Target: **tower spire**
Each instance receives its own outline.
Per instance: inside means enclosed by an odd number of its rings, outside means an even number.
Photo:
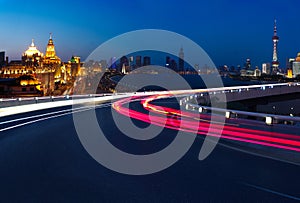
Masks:
[[[274,23],[274,33],[272,38],[273,44],[273,57],[272,64],[273,70],[273,74],[276,74],[278,71],[279,63],[278,58],[277,49],[279,38],[277,34],[277,21],[275,18]]]
[[[274,36],[277,36],[277,20],[275,18],[274,23]]]
[[[32,47],[36,46],[34,44],[34,39],[32,39],[31,47]]]
[[[49,39],[52,39],[52,32],[49,33],[50,35]]]

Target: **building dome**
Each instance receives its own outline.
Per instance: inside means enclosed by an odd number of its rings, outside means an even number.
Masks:
[[[297,55],[296,59],[295,60],[296,62],[300,62],[300,51]]]
[[[42,54],[37,48],[34,44],[34,40],[32,40],[32,42],[28,49],[25,51],[24,56],[32,57],[34,55],[42,56]]]

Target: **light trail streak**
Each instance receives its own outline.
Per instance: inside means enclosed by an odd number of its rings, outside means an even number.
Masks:
[[[31,124],[38,122],[44,121],[49,119],[56,118],[63,116],[69,115],[74,113],[78,113],[86,111],[95,109],[108,107],[111,106],[111,103],[103,103],[105,104],[101,104],[94,106],[85,106],[81,107],[62,110],[48,113],[31,116],[15,119],[10,120],[2,122],[0,122],[0,126],[6,124],[14,123],[22,121],[24,122],[20,123],[2,128],[1,127],[0,132],[1,132],[9,130],[23,126]]]
[[[187,132],[196,132],[200,135],[212,136],[216,136],[219,131],[218,129],[223,128],[221,138],[225,139],[254,144],[300,152],[300,136],[289,134],[265,131],[266,130],[258,130],[241,127],[236,124],[230,124],[226,123],[224,127],[216,122],[211,122],[212,116],[201,114],[201,119],[199,118],[199,114],[179,110],[167,107],[158,106],[150,103],[153,101],[159,99],[170,97],[171,95],[166,94],[164,95],[160,95],[144,97],[145,98],[140,97],[141,103],[146,110],[156,113],[156,115],[150,115],[127,108],[124,105],[132,102],[131,98],[122,99],[114,103],[113,104],[113,108],[118,112],[126,116],[149,123],[171,129],[184,131]],[[195,118],[201,120],[196,122]],[[211,133],[207,134],[209,129]],[[161,117],[163,113],[165,117]],[[135,102],[137,99],[135,96]]]

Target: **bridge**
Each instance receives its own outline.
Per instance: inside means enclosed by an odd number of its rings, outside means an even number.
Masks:
[[[217,112],[223,113],[226,118],[235,117],[239,115],[254,116],[258,118],[265,118],[268,125],[274,123],[274,119],[280,120],[300,122],[299,117],[277,115],[242,111],[226,109],[213,108],[202,105],[198,105],[198,103],[208,103],[212,96],[216,96],[221,94],[225,95],[226,102],[236,101],[257,98],[286,94],[296,93],[300,93],[300,83],[296,82],[294,83],[282,83],[258,85],[225,87],[206,89],[184,90],[164,91],[142,92],[138,92],[106,94],[73,95],[58,96],[38,97],[0,99],[0,117],[40,110],[68,106],[75,104],[83,104],[99,102],[108,102],[123,98],[135,96],[164,95],[175,95],[179,97],[183,97],[180,101],[180,105],[185,105],[187,110],[197,110],[201,113],[213,110]]]
[[[54,97],[2,99],[0,103],[0,175],[2,187],[1,195],[6,197],[29,200],[33,192],[41,198],[48,197],[51,201],[74,199],[86,201],[102,200],[107,201],[117,201],[129,199],[157,201],[180,200],[186,201],[190,198],[199,197],[199,189],[201,193],[201,200],[208,201],[224,199],[234,199],[238,201],[243,201],[246,194],[252,194],[246,199],[250,201],[271,199],[282,201],[298,199],[298,182],[297,175],[299,170],[300,160],[299,156],[300,148],[299,126],[293,125],[284,125],[276,123],[268,125],[263,121],[243,118],[241,112],[231,112],[239,114],[236,118],[228,117],[226,112],[230,109],[210,109],[206,106],[200,106],[192,101],[202,95],[241,94],[247,91],[260,92],[265,91],[263,85],[252,87],[231,87],[212,89],[188,90],[156,92],[134,92],[118,94],[81,95]],[[83,115],[92,110],[96,112],[99,125],[109,140],[122,150],[139,154],[150,154],[154,149],[158,151],[172,142],[175,133],[182,130],[183,134],[175,136],[191,136],[190,132],[196,132],[197,136],[192,147],[185,156],[165,171],[146,176],[135,177],[117,173],[106,168],[96,162],[84,149],[75,131],[72,115],[76,114]],[[121,117],[133,119],[137,125],[145,126],[145,123],[160,126],[164,129],[158,137],[145,141],[137,141],[127,137],[114,122],[111,114],[113,110]],[[199,150],[205,136],[215,136],[214,131],[220,128],[221,124],[212,122],[212,118],[223,118],[225,122],[220,141],[210,158],[200,162],[195,155]],[[296,89],[295,84],[281,84],[291,88]],[[275,83],[273,88],[267,88],[275,92],[277,86]],[[281,185],[285,180],[289,180],[286,186]],[[209,128],[212,128],[213,133],[207,134]],[[164,192],[158,196],[157,191]],[[89,136],[89,128],[85,136]],[[112,159],[111,153],[106,155]],[[262,116],[277,116],[266,114]]]

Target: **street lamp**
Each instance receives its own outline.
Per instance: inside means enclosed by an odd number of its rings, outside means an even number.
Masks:
[[[272,107],[274,111],[273,112],[274,115],[276,112],[276,106],[274,106]]]
[[[293,117],[294,116],[293,113],[294,108],[292,106],[290,109],[291,111],[290,116]]]

